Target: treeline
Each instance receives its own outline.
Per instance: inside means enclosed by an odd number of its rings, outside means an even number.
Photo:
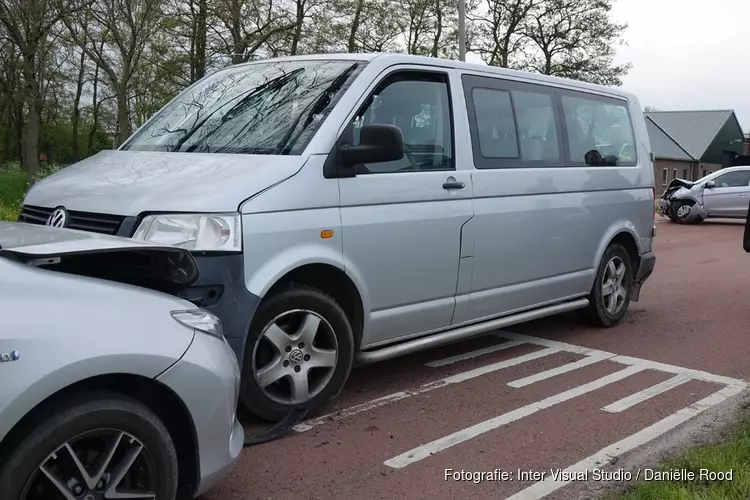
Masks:
[[[458,49],[458,8],[456,0],[0,0],[0,162],[19,159],[32,176],[41,159],[56,163],[68,163],[122,142],[133,130],[184,87],[221,67],[267,57],[311,53],[350,52],[404,52],[435,57],[456,58]],[[616,86],[630,66],[614,64],[614,53],[625,27],[613,21],[610,14],[612,0],[467,0],[467,48],[491,65],[516,68]]]

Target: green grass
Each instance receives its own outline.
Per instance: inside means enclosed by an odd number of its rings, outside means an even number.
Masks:
[[[675,458],[667,460],[661,465],[660,470],[685,469],[695,473],[696,479],[692,481],[656,481],[642,482],[623,494],[611,498],[619,500],[745,500],[750,498],[750,418],[731,432],[726,440],[717,444],[709,444],[696,447]],[[716,481],[698,480],[701,468],[714,472],[733,470],[733,477],[731,481]]]
[[[0,169],[0,220],[8,220],[15,221],[21,208],[21,204],[25,193],[27,189],[27,177],[25,173],[21,171],[4,170]]]

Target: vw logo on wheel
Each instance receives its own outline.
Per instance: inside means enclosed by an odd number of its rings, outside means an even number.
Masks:
[[[51,214],[47,220],[46,225],[52,227],[58,228],[62,228],[66,227],[69,219],[68,213],[66,209],[62,207],[58,207]]]
[[[303,361],[304,357],[304,353],[299,349],[294,349],[289,355],[289,361],[293,366],[297,366],[298,365]]]

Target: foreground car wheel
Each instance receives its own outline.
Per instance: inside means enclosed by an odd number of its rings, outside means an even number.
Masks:
[[[97,500],[114,498],[174,500],[178,484],[178,465],[173,443],[167,430],[162,423],[148,408],[133,400],[109,393],[93,393],[85,397],[68,400],[44,412],[24,440],[9,452],[7,462],[0,470],[0,491],[3,499],[14,500]]]
[[[344,311],[330,296],[316,289],[304,287],[294,287],[271,297],[259,307],[250,330],[244,360],[241,395],[244,409],[261,418],[271,421],[279,421],[291,411],[299,409],[315,410],[321,407],[340,392],[348,377],[353,363],[354,347],[352,328]]]
[[[606,250],[599,266],[589,299],[590,305],[580,311],[580,317],[584,321],[595,326],[611,327],[620,322],[628,310],[633,283],[633,272],[631,259],[625,248],[615,243]]]

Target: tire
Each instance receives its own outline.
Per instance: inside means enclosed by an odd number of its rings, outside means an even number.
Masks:
[[[278,422],[294,410],[304,409],[312,413],[319,409],[340,393],[346,383],[354,361],[355,343],[351,325],[343,309],[332,297],[317,289],[305,286],[294,285],[288,289],[270,297],[261,304],[253,320],[246,344],[242,373],[241,399],[242,409],[267,421]],[[302,330],[304,321],[309,321],[310,329]]]
[[[589,305],[578,313],[584,322],[593,326],[604,327],[611,327],[619,323],[627,312],[630,301],[630,296],[633,285],[633,267],[631,258],[623,246],[616,244],[612,244],[606,250],[599,265],[589,298]],[[613,311],[606,307],[612,299],[609,295],[605,296],[604,291],[604,283],[611,275],[611,270],[607,268],[612,261],[617,269],[621,263],[623,267],[621,286],[624,299],[618,300]]]
[[[684,224],[687,216],[689,215],[690,207],[692,207],[694,203],[687,201],[676,201],[671,208],[671,212],[673,215],[675,222],[679,223]]]
[[[156,415],[141,403],[115,393],[96,391],[58,401],[42,410],[33,421],[33,427],[28,427],[28,433],[6,454],[7,462],[0,467],[0,488],[3,500],[49,500],[65,497],[41,471],[42,464],[63,481],[73,481],[69,466],[74,463],[65,447],[68,443],[88,470],[91,477],[96,477],[95,460],[102,457],[107,448],[100,445],[117,443],[114,454],[104,472],[110,473],[125,461],[124,455],[143,446],[120,486],[124,489],[139,484],[127,483],[140,476],[143,492],[154,493],[157,500],[175,500],[178,484],[178,463],[174,445],[168,431]],[[98,498],[110,489],[117,489],[114,474],[105,474],[100,485],[90,488],[80,475],[68,489],[75,498],[85,498],[89,492],[96,492],[90,498]],[[94,452],[102,453],[97,457],[90,455]],[[82,491],[71,491],[80,487]]]

